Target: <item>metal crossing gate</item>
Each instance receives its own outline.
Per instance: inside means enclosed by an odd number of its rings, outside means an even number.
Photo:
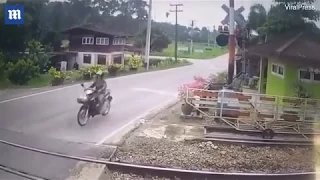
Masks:
[[[214,119],[219,118],[223,123],[240,131],[248,131],[261,132],[267,130],[271,130],[276,133],[293,134],[299,134],[307,138],[307,135],[320,134],[320,100],[316,99],[297,98],[291,97],[264,95],[266,94],[256,94],[239,92],[235,92],[231,90],[208,90],[189,88],[186,87],[187,90],[185,98],[185,102],[193,107],[205,117]]]

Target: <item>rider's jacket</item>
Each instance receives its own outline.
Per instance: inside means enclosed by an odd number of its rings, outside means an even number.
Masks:
[[[104,92],[105,92],[106,88],[107,88],[107,84],[105,80],[103,79],[98,79],[89,87],[92,88],[96,88],[97,91],[101,93]]]

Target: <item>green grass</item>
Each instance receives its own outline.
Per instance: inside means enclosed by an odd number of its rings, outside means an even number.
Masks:
[[[42,74],[37,78],[32,79],[26,84],[28,85],[16,85],[12,84],[9,80],[6,79],[0,80],[0,89],[11,88],[34,88],[46,86],[49,86],[52,78],[51,77],[49,74]]]
[[[227,53],[228,49],[227,48],[213,47],[211,45],[212,50],[207,50],[205,49],[209,47],[208,46],[203,44],[198,43],[194,43],[194,49],[201,49],[205,52],[201,53],[194,52],[191,54],[188,52],[183,52],[179,51],[178,54],[178,58],[183,58],[202,59],[208,59],[216,57],[224,54]],[[165,49],[161,52],[155,52],[150,55],[156,56],[159,56],[174,57],[174,50],[175,52],[174,44],[170,44],[168,48]],[[189,43],[179,43],[177,48],[182,47],[189,47]]]

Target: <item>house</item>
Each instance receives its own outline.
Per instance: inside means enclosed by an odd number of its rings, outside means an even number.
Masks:
[[[301,83],[304,88],[308,90],[312,98],[320,98],[320,41],[319,37],[312,33],[298,32],[289,32],[284,34],[276,36],[274,38],[263,44],[258,44],[248,48],[248,53],[251,54],[260,56],[260,77],[259,92],[262,93],[264,92],[268,95],[287,96],[296,97],[295,87],[297,83]],[[268,74],[265,78],[264,74]],[[266,83],[264,88],[264,82]]]
[[[69,42],[68,46],[64,51],[59,53],[65,54],[59,58],[63,61],[67,61],[67,69],[71,69],[76,61],[80,67],[91,65],[109,65],[113,63],[124,63],[124,53],[127,39],[131,36],[129,35],[118,32],[112,32],[100,27],[89,24],[90,25],[85,25],[73,27],[69,29],[63,31],[62,33],[68,37]]]

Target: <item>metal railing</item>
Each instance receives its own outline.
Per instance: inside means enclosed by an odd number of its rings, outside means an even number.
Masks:
[[[217,90],[208,90],[187,88],[186,99],[185,99],[188,104],[192,106],[204,116],[211,118],[219,118],[226,124],[238,130],[249,131],[259,131],[267,129],[272,129],[280,133],[295,133],[303,135],[308,134],[315,134],[320,133],[320,99],[310,99],[280,96],[275,96],[262,94],[258,94],[239,92],[232,92]]]

